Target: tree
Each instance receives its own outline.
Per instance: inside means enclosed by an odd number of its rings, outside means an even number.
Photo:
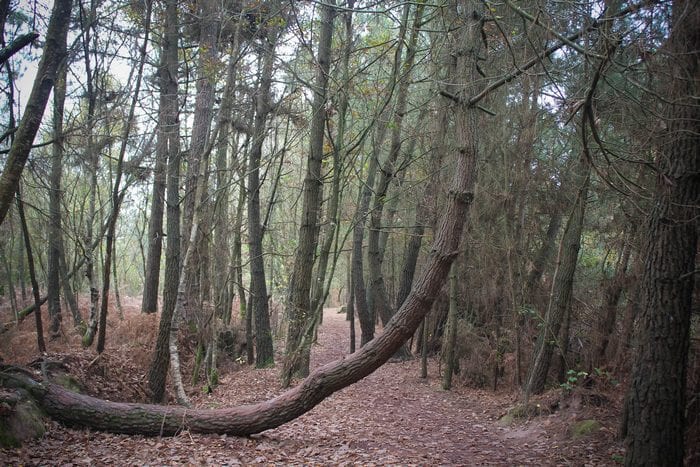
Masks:
[[[269,309],[263,250],[263,241],[264,227],[261,222],[260,207],[260,170],[263,144],[266,133],[266,122],[271,110],[271,91],[273,68],[275,60],[275,50],[280,33],[279,26],[270,25],[265,26],[265,32],[260,41],[262,67],[260,71],[259,84],[255,98],[255,113],[249,157],[247,196],[248,210],[248,228],[250,255],[250,272],[251,276],[250,297],[252,306],[247,309],[247,313],[253,313],[256,333],[256,365],[259,369],[274,364],[273,343],[269,320]],[[278,10],[273,14],[281,14]],[[265,20],[271,23],[271,18]]]
[[[43,332],[43,327],[40,309],[41,304],[40,301],[39,286],[36,275],[35,270],[29,231],[19,190],[18,190],[16,199],[18,212],[20,219],[27,257],[29,271],[32,287],[35,306],[39,312],[35,313],[35,318],[37,337],[37,343],[39,352],[46,352],[46,347]]]
[[[183,218],[183,242],[188,242],[195,210],[199,209],[199,205],[206,203],[206,190],[201,191],[201,199],[195,199],[198,183],[198,177],[204,176],[204,187],[208,187],[208,165],[204,170],[200,170],[200,165],[208,161],[211,148],[209,143],[214,104],[214,88],[216,64],[218,59],[219,6],[214,0],[204,0],[196,3],[199,26],[199,59],[197,70],[195,105],[189,151],[184,199]],[[189,320],[198,316],[189,314],[190,307],[199,313],[203,301],[209,294],[209,288],[202,282],[203,278],[202,273],[209,273],[204,264],[207,256],[205,252],[206,246],[200,231],[194,239],[193,261],[181,272],[185,274],[186,298],[185,318]],[[185,252],[189,246],[182,244],[181,250]],[[206,221],[202,216],[201,221]]]
[[[380,242],[383,213],[389,186],[398,171],[397,163],[402,149],[402,133],[404,118],[407,112],[409,89],[416,55],[417,43],[424,10],[424,3],[419,3],[416,7],[406,48],[406,57],[399,66],[403,48],[397,46],[396,57],[391,81],[397,83],[396,100],[393,110],[389,151],[384,160],[380,161],[379,176],[373,188],[373,200],[369,222],[367,257],[369,268],[369,276],[368,301],[374,313],[379,315],[384,326],[388,321],[393,313],[386,289],[382,268],[384,252]],[[407,4],[404,8],[403,22],[407,24],[411,5]]]
[[[4,221],[16,191],[35,136],[39,128],[47,102],[55,81],[59,67],[66,55],[66,40],[67,34],[70,14],[72,0],[57,0],[54,4],[45,40],[45,46],[31,93],[18,128],[15,134],[15,138],[0,178],[0,225]]]
[[[114,403],[71,392],[51,383],[38,383],[18,375],[2,377],[22,381],[49,415],[69,425],[77,425],[115,432],[170,435],[178,433],[185,425],[193,432],[246,435],[272,428],[295,418],[311,409],[329,395],[368,375],[391,357],[394,353],[412,334],[431,305],[437,291],[443,284],[457,250],[472,189],[469,159],[458,153],[457,169],[449,202],[446,206],[430,259],[422,275],[401,309],[397,312],[381,335],[350,356],[317,369],[299,385],[272,400],[249,406],[216,410],[200,410],[140,404]]]
[[[62,160],[64,156],[63,137],[63,128],[64,108],[66,89],[66,65],[60,68],[54,88],[53,128],[55,141],[52,147],[52,155],[50,179],[49,204],[49,232],[47,262],[47,282],[48,310],[51,321],[50,326],[50,334],[52,338],[58,337],[62,319],[60,299],[60,262],[62,247],[61,214],[61,190]]]
[[[326,123],[326,103],[331,54],[331,44],[335,14],[334,1],[331,1],[322,8],[321,29],[316,59],[317,65],[313,104],[309,153],[303,191],[302,217],[298,237],[298,244],[289,286],[286,314],[289,320],[287,333],[286,358],[282,374],[283,385],[288,386],[293,375],[306,376],[309,370],[309,353],[308,344],[302,347],[302,339],[312,319],[311,298],[311,281],[319,232],[320,209],[323,189],[322,166],[324,155],[324,134]]]
[[[627,398],[623,427],[626,449],[625,465],[683,465],[685,416],[685,391],[694,277],[697,272],[695,262],[697,251],[697,219],[700,203],[700,108],[696,99],[700,92],[700,3],[688,0],[675,0],[672,7],[671,32],[662,53],[669,73],[663,100],[665,109],[664,116],[667,130],[659,142],[659,156],[656,162],[657,175],[653,206],[647,223],[646,256],[642,281],[638,344],[630,389]]]
[[[242,435],[256,433],[279,425],[295,418],[311,409],[329,395],[366,376],[386,362],[415,331],[434,300],[437,292],[443,285],[459,247],[468,207],[473,197],[474,173],[476,159],[475,142],[469,139],[472,135],[467,124],[473,120],[468,116],[476,111],[469,108],[466,100],[462,100],[454,109],[460,143],[454,152],[455,171],[448,201],[425,269],[401,308],[386,326],[383,333],[350,356],[317,369],[296,387],[269,401],[249,406],[216,410],[197,410],[141,404],[128,404],[108,402],[71,392],[51,383],[38,383],[22,375],[3,373],[1,377],[24,385],[51,416],[68,424],[84,426],[115,432],[170,435],[180,431],[184,425],[194,432],[235,434]],[[460,29],[459,36],[466,36],[468,41],[476,37],[478,22],[470,17],[463,19],[466,27]],[[472,64],[476,54],[467,59],[458,60],[464,65]],[[457,72],[465,71],[458,65]]]
[[[164,108],[160,109],[158,133],[159,143],[165,146],[163,150],[167,153],[166,204],[167,216],[166,259],[162,310],[156,343],[148,373],[148,379],[152,402],[160,402],[164,399],[166,379],[169,366],[169,350],[168,346],[180,275],[180,197],[179,193],[180,177],[180,127],[178,115],[178,20],[177,1],[167,0],[165,4],[164,29],[159,75],[161,96],[160,103]]]

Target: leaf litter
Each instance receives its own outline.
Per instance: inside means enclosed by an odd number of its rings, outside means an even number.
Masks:
[[[54,465],[58,466],[115,465],[123,466],[204,465],[506,465],[617,465],[624,452],[616,435],[621,396],[605,407],[577,407],[503,426],[498,419],[518,401],[518,394],[510,391],[493,392],[459,385],[448,392],[441,389],[438,363],[430,361],[428,379],[420,379],[420,361],[387,363],[359,382],[332,395],[308,413],[280,427],[249,437],[193,434],[185,431],[173,437],[155,438],[72,429],[49,420],[45,436],[16,449],[0,450],[0,465]],[[64,352],[49,355],[61,361],[89,394],[117,401],[146,401],[147,348],[152,348],[157,322],[155,316],[141,316],[135,303],[125,310],[127,324],[117,325],[132,334],[120,338],[117,329],[106,352],[96,362],[93,350],[77,350],[70,336],[64,336]],[[276,369],[257,369],[231,362],[222,362],[220,383],[211,394],[203,394],[197,386],[189,386],[189,394],[195,407],[217,408],[265,400],[282,392]],[[336,309],[326,309],[317,344],[312,349],[312,368],[343,357],[349,348],[348,323]],[[602,423],[601,431],[575,441],[567,433],[572,422],[594,417]],[[24,322],[16,331],[31,348],[31,327]],[[9,363],[8,348],[6,343],[0,353]],[[191,373],[191,363],[184,366]]]

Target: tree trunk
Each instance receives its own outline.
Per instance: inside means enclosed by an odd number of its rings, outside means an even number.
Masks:
[[[450,390],[452,383],[452,377],[456,366],[455,361],[456,356],[455,351],[457,319],[457,309],[458,305],[457,300],[457,264],[456,260],[452,265],[449,281],[449,308],[447,322],[447,329],[444,336],[444,341],[443,356],[445,363],[445,371],[443,375],[442,386],[443,390]]]
[[[608,279],[608,283],[604,289],[603,296],[603,304],[598,325],[598,331],[599,337],[593,353],[593,366],[597,367],[601,367],[606,364],[606,355],[611,338],[613,334],[618,313],[618,306],[624,287],[626,280],[628,267],[635,235],[636,235],[636,225],[632,224],[625,236],[624,244],[622,248],[621,257],[616,266],[615,272],[612,278]]]
[[[168,109],[167,99],[174,98],[167,95],[168,64],[166,58],[166,51],[162,49],[159,67],[160,91],[159,110],[157,134],[156,157],[153,177],[152,196],[147,239],[148,242],[141,313],[154,313],[158,311],[158,298],[163,236],[163,222],[166,184],[168,151],[168,134],[170,129],[165,128],[166,117],[165,113]],[[161,46],[165,49],[166,43]]]
[[[229,204],[229,185],[232,178],[228,158],[231,133],[232,108],[235,94],[236,74],[238,59],[238,43],[239,23],[237,23],[234,40],[227,70],[226,84],[222,98],[220,111],[218,137],[215,160],[216,168],[216,187],[213,211],[213,243],[215,254],[213,260],[213,267],[211,273],[213,277],[214,305],[216,316],[222,319],[226,323],[230,322],[232,289],[229,284],[233,282],[233,278],[228,275],[232,272],[229,266],[232,262],[230,257],[231,249],[228,239],[230,235]]]
[[[532,268],[528,276],[525,289],[525,296],[530,298],[534,303],[538,303],[534,296],[537,294],[540,288],[540,282],[545,269],[546,264],[552,255],[556,241],[557,235],[561,226],[562,217],[560,210],[556,210],[551,214],[545,236],[533,262]]]
[[[270,31],[267,40],[263,40],[262,51],[262,67],[259,87],[257,91],[254,125],[251,148],[249,158],[248,185],[248,227],[250,259],[251,289],[251,306],[247,311],[252,312],[255,321],[256,341],[256,367],[263,368],[274,364],[273,344],[269,318],[269,309],[263,250],[263,227],[261,223],[260,200],[260,168],[263,144],[266,132],[265,126],[270,109],[272,75],[274,63],[278,31]]]
[[[205,157],[204,153],[207,149],[214,108],[214,75],[213,68],[218,60],[218,41],[219,19],[218,3],[213,0],[196,1],[199,26],[199,61],[197,67],[196,94],[192,128],[191,142],[189,150],[183,212],[183,241],[188,241],[195,209],[206,200],[204,191],[200,200],[194,198],[198,183],[197,177],[203,173],[208,179],[208,170],[203,171],[199,169]],[[184,316],[189,320],[195,316],[189,316],[189,309],[201,310],[201,302],[203,290],[201,282],[206,245],[203,241],[203,235],[198,235],[193,260],[189,265],[189,269],[182,272],[185,276],[187,309]],[[181,250],[186,251],[188,247],[181,244]]]
[[[377,159],[372,157],[369,163],[367,181],[360,190],[355,216],[353,221],[352,266],[351,273],[354,286],[355,307],[360,324],[360,329],[361,333],[360,342],[361,347],[374,338],[374,321],[369,308],[366,297],[366,290],[364,278],[363,257],[363,242],[366,217],[368,212],[371,194],[371,188],[374,183],[375,176],[377,169]]]
[[[700,202],[700,107],[697,102],[700,89],[700,3],[692,0],[678,0],[673,3],[670,36],[663,50],[672,79],[666,82],[665,115],[668,130],[660,144],[662,151],[657,162],[657,179],[653,206],[648,223],[646,249],[647,253],[640,292],[642,301],[637,353],[625,410],[626,425],[623,429],[626,448],[625,464],[629,466],[646,465],[683,465],[686,398],[685,391],[694,277],[697,272],[695,261],[697,250],[697,224]]]
[[[54,144],[52,146],[52,156],[50,173],[48,237],[47,270],[47,279],[48,311],[51,322],[49,330],[51,338],[58,337],[62,319],[60,297],[60,260],[62,232],[61,227],[61,191],[62,161],[64,152],[63,143],[63,117],[66,89],[66,67],[62,66],[59,71],[54,86],[53,127]]]
[[[73,325],[84,333],[84,322],[78,306],[76,297],[70,281],[72,274],[69,274],[66,263],[63,236],[61,235],[59,244],[60,270],[60,275],[61,285],[65,302],[67,302],[73,318]]]
[[[16,201],[26,252],[30,278],[32,286],[33,296],[36,309],[39,310],[35,315],[35,322],[36,326],[38,351],[42,353],[46,351],[46,347],[43,332],[43,327],[40,306],[41,301],[38,282],[36,276],[34,264],[34,258],[32,252],[30,235],[19,190],[18,188]]]
[[[393,314],[389,301],[382,269],[384,252],[380,245],[382,221],[387,192],[391,182],[396,175],[396,165],[402,146],[402,134],[403,120],[407,108],[409,87],[411,82],[411,74],[415,59],[417,42],[425,4],[419,3],[416,8],[407,47],[405,60],[401,64],[402,46],[397,48],[394,64],[392,80],[398,83],[395,108],[393,117],[390,148],[387,157],[381,164],[379,177],[374,188],[374,192],[368,232],[368,250],[367,254],[369,269],[369,275],[368,302],[372,313],[378,313],[384,326]],[[399,38],[399,43],[403,45],[411,4],[406,4],[404,8],[402,31]]]
[[[333,274],[328,278],[328,286],[326,286],[327,268],[332,246],[335,239],[336,243],[336,253],[334,257],[333,266],[335,266],[341,246],[337,244],[337,238],[340,226],[339,209],[342,192],[341,183],[344,179],[345,171],[347,164],[348,152],[346,138],[347,118],[349,103],[349,92],[340,92],[338,99],[338,114],[337,133],[334,141],[331,195],[327,211],[325,227],[317,264],[316,280],[312,285],[312,293],[311,308],[315,314],[319,315],[322,323],[324,302],[331,285]],[[350,10],[343,12],[345,27],[345,41],[341,61],[341,75],[340,82],[343,88],[347,89],[352,87],[349,66],[350,57],[354,48],[352,22],[352,8],[354,8],[354,0],[350,0],[345,6]]]
[[[577,262],[590,178],[590,165],[587,160],[582,157],[579,163],[579,175],[578,180],[582,180],[582,184],[578,192],[560,244],[557,268],[555,272],[547,312],[543,318],[542,325],[533,354],[531,368],[524,388],[526,402],[530,394],[540,393],[544,388],[554,349],[566,345],[558,340],[563,318],[570,304],[573,285],[573,279]]]
[[[163,119],[159,124],[159,129],[167,147],[166,209],[167,213],[166,261],[164,278],[162,311],[156,343],[148,374],[148,378],[151,400],[155,402],[161,402],[165,394],[166,378],[169,366],[169,352],[168,345],[172,320],[176,302],[180,271],[180,198],[179,194],[180,174],[180,155],[177,87],[178,75],[178,17],[176,0],[167,0],[165,4],[164,27],[164,39],[162,49],[164,66],[160,68],[160,93],[165,96],[160,103],[166,106],[158,116]]]
[[[302,216],[292,274],[290,278],[289,291],[285,313],[288,319],[285,361],[283,367],[281,377],[283,387],[287,387],[293,376],[307,377],[309,370],[309,349],[304,349],[301,345],[304,332],[312,318],[312,312],[310,299],[312,276],[319,233],[320,210],[323,190],[322,172],[324,132],[326,123],[326,103],[331,54],[331,45],[335,12],[335,2],[332,0],[322,8],[321,26],[317,56],[317,66],[312,109],[313,114],[310,133],[310,147],[303,189]]]
[[[24,310],[19,311],[18,309],[17,300],[11,265],[8,256],[2,243],[0,243],[0,255],[3,259],[3,266],[5,271],[6,279],[7,293],[9,297],[10,305],[11,310],[17,324],[27,314],[23,314]],[[39,306],[45,302],[47,297],[44,297],[40,302]],[[33,310],[36,304],[32,304],[29,308]]]
[[[38,66],[37,74],[26,106],[12,145],[0,177],[0,226],[4,220],[18,188],[21,175],[29,155],[34,138],[39,128],[47,102],[57,75],[58,68],[66,56],[66,41],[72,2],[71,0],[56,0],[54,4],[46,34],[44,51]]]

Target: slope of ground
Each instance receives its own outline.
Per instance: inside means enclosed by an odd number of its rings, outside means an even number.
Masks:
[[[333,395],[307,414],[281,427],[247,438],[190,434],[186,430],[173,438],[148,438],[70,429],[51,422],[45,436],[18,449],[0,451],[0,465],[235,465],[239,464],[388,465],[614,465],[621,457],[622,451],[615,435],[618,413],[609,407],[599,409],[574,405],[555,414],[505,426],[497,421],[516,400],[515,395],[459,387],[449,392],[441,390],[437,365],[431,362],[428,380],[420,379],[418,361],[387,364],[360,382]],[[96,362],[90,355],[91,351],[72,351],[58,355],[84,383],[88,392],[111,400],[142,400],[148,350],[152,344],[144,331],[157,324],[155,317],[140,316],[135,310],[126,312],[126,320],[118,326],[133,326],[130,346],[116,344],[107,347],[106,355]],[[196,406],[216,408],[266,399],[280,392],[276,369],[258,370],[229,363],[221,375],[221,385],[208,396],[191,387],[191,395]],[[312,367],[343,357],[349,347],[347,321],[333,309],[327,309],[317,345],[313,348]],[[573,440],[567,431],[573,422],[593,416],[603,424],[599,432]],[[14,345],[33,346],[28,326],[25,335],[15,335]],[[6,338],[0,352],[6,361],[13,361]]]

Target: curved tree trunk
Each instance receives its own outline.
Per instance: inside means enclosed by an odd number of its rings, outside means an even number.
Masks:
[[[365,377],[381,366],[415,331],[443,285],[457,252],[473,188],[474,152],[458,152],[457,169],[447,205],[425,270],[401,308],[390,321],[382,334],[351,355],[318,368],[299,385],[271,400],[244,406],[222,409],[190,409],[183,407],[111,402],[72,392],[50,382],[39,383],[24,375],[1,374],[4,384],[20,384],[29,390],[47,414],[68,425],[121,433],[152,435],[172,435],[186,429],[191,432],[248,435],[276,427],[307,412],[331,394]]]
[[[411,337],[431,306],[446,279],[452,263],[457,254],[468,208],[473,198],[476,165],[476,146],[473,136],[475,110],[470,108],[464,99],[454,106],[456,126],[455,174],[450,192],[426,267],[402,306],[387,324],[383,333],[363,346],[359,351],[317,369],[296,387],[268,401],[232,408],[194,410],[182,407],[169,407],[156,405],[110,402],[71,392],[50,382],[38,383],[24,373],[19,375],[4,371],[0,372],[0,381],[7,385],[22,385],[34,396],[47,414],[66,424],[113,432],[152,435],[171,435],[186,429],[191,432],[248,435],[276,427],[307,412],[331,394],[367,376],[388,360],[405,341]],[[458,29],[467,39],[477,37],[478,21],[468,17],[464,20],[467,27]],[[463,77],[470,75],[463,69],[474,61],[462,59],[459,71]]]

